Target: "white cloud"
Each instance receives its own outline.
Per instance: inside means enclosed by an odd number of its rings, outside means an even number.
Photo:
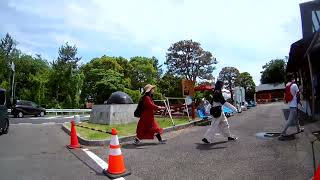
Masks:
[[[69,1],[47,1],[9,0],[9,6],[20,12],[31,14],[35,17],[41,18],[47,21],[37,25],[36,27],[49,27],[53,23],[52,31],[38,37],[31,35],[29,39],[21,36],[25,42],[35,47],[42,45],[43,43],[44,47],[63,43],[67,41],[74,43],[81,49],[86,49],[90,52],[90,48],[104,50],[106,45],[110,49],[119,46],[123,48],[122,52],[126,52],[124,45],[143,48],[146,54],[155,54],[160,60],[164,60],[166,49],[173,43],[182,39],[192,39],[200,42],[205,49],[210,51],[217,57],[220,62],[215,74],[225,65],[238,67],[240,71],[247,71],[255,77],[255,82],[259,81],[261,67],[266,61],[288,55],[290,44],[301,38],[299,3],[306,0],[271,0],[267,1],[245,0],[231,0],[227,1],[215,0],[165,0],[159,1],[153,0],[117,0]],[[57,25],[58,33],[53,27]],[[49,39],[44,42],[41,38]],[[18,23],[15,28],[19,30]],[[113,42],[104,42],[108,40]]]

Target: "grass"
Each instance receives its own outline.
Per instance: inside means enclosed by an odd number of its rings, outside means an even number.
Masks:
[[[131,135],[135,135],[137,123],[135,122],[126,124],[116,125],[107,125],[90,123],[86,121],[87,122],[82,122],[81,125],[92,128],[110,132],[112,128],[116,128],[119,137],[127,136]],[[76,126],[77,134],[78,134],[82,137],[89,140],[93,140],[110,139],[111,135],[109,134],[89,129]],[[158,123],[160,127],[164,128],[168,127],[173,126],[171,121],[170,118],[156,118]],[[178,125],[186,123],[189,121],[188,118],[174,118],[173,120],[176,126],[177,125]],[[70,122],[66,125],[70,128]]]

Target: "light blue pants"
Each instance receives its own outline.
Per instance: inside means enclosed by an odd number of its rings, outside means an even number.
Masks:
[[[282,130],[282,134],[286,134],[287,129],[291,126],[295,126],[294,125],[297,127],[297,131],[301,130],[300,129],[300,125],[297,115],[297,108],[290,107],[290,110],[288,119],[286,123],[283,132]]]

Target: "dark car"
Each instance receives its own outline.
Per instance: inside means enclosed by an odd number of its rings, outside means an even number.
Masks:
[[[8,110],[6,104],[6,98],[5,93],[6,95],[5,91],[6,92],[5,90],[0,88],[0,134],[7,134],[9,129],[9,123]]]
[[[11,112],[14,117],[18,117],[21,118],[25,115],[30,115],[39,116],[44,117],[42,116],[46,115],[46,110],[35,103],[30,101],[18,100],[17,101],[13,107]]]

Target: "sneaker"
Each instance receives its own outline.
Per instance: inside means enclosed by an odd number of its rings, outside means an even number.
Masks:
[[[210,143],[206,138],[203,138],[202,141],[207,144],[211,144]]]
[[[298,133],[304,132],[304,128],[300,128],[298,131]]]
[[[234,141],[238,139],[237,137],[228,137],[228,141]]]
[[[161,144],[166,144],[167,140],[166,139],[164,139],[158,142]]]
[[[133,142],[134,145],[136,145],[140,144],[140,140],[137,138],[135,138]]]

